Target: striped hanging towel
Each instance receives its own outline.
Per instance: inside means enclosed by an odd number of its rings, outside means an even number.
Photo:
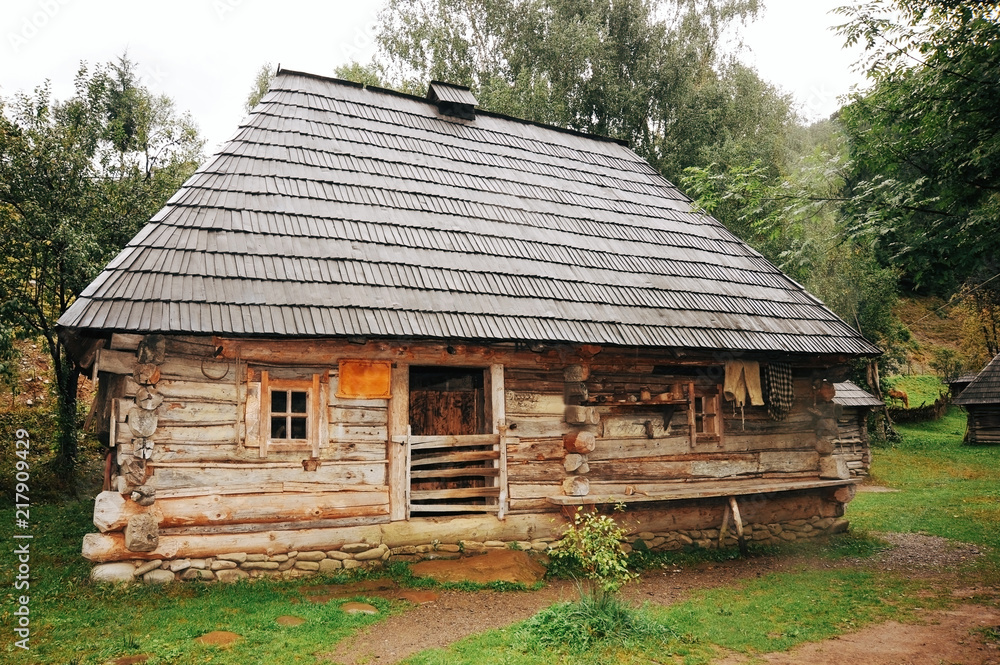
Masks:
[[[765,375],[766,390],[768,397],[768,410],[770,417],[774,420],[785,420],[792,408],[794,397],[794,390],[791,367],[785,363],[769,363],[766,368]]]

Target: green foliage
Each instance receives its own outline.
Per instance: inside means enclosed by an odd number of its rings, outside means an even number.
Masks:
[[[470,85],[483,108],[536,121],[627,140],[636,151],[676,182],[685,166],[754,161],[772,165],[784,149],[784,130],[792,120],[789,99],[759,78],[753,70],[721,54],[721,36],[738,22],[757,14],[758,0],[675,0],[665,3],[643,0],[580,2],[573,0],[391,0],[380,15],[377,37],[378,51],[374,68],[394,87],[421,95],[431,78]]]
[[[90,70],[83,64],[77,76],[75,96],[64,102],[53,101],[47,82],[31,93],[0,100],[0,251],[5,259],[0,274],[0,323],[4,338],[41,336],[51,357],[59,404],[59,462],[65,474],[70,475],[77,453],[76,395],[79,370],[56,334],[55,322],[97,274],[177,188],[196,166],[202,145],[190,116],[178,116],[169,97],[153,94],[139,82],[136,65],[124,55],[116,62]]]
[[[522,624],[522,629],[527,633],[526,640],[545,647],[574,652],[586,652],[612,642],[623,647],[650,640],[660,641],[665,644],[671,639],[676,637],[666,624],[653,621],[647,612],[637,610],[615,596],[605,595],[600,597],[586,596],[575,602],[555,604],[543,610]]]
[[[249,94],[244,103],[244,111],[249,114],[254,109],[270,88],[271,82],[276,73],[276,68],[268,62],[261,66],[257,73]]]
[[[550,551],[550,557],[557,570],[565,571],[575,577],[582,577],[589,585],[589,596],[601,597],[617,593],[623,585],[635,579],[637,575],[628,569],[628,556],[620,545],[626,533],[612,517],[594,512],[585,512],[579,507],[572,522],[567,528],[558,547]]]
[[[1000,121],[1000,80],[994,74],[1000,67],[1000,26],[995,3],[942,0],[875,0],[838,9],[848,22],[840,29],[848,44],[863,44],[867,51],[866,72],[874,87],[857,95],[841,114],[851,138],[854,167],[850,182],[850,213],[855,233],[869,236],[877,242],[882,260],[903,267],[906,286],[945,295],[967,280],[987,258],[1000,254],[1000,237],[995,231],[1000,208],[1000,145],[995,134]]]

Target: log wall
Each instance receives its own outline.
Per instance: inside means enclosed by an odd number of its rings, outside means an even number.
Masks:
[[[97,357],[100,377],[116,388],[107,392],[108,440],[113,445],[112,490],[95,507],[95,555],[107,560],[137,552],[129,534],[153,518],[154,530],[172,550],[168,554],[155,544],[144,551],[170,557],[273,538],[273,533],[321,533],[325,546],[369,532],[395,538],[401,531],[386,525],[405,522],[410,487],[400,440],[406,440],[406,366],[427,365],[491,368],[492,391],[484,406],[503,442],[499,515],[486,517],[499,533],[507,533],[503,516],[536,526],[566,512],[566,498],[601,504],[605,497],[625,497],[625,502],[666,501],[680,488],[725,481],[725,492],[747,496],[787,481],[848,477],[834,462],[828,428],[831,413],[816,390],[826,371],[815,359],[801,359],[794,379],[795,405],[784,421],[771,420],[765,407],[736,408],[719,397],[723,368],[709,357],[678,359],[667,353],[640,355],[586,347],[559,347],[537,352],[516,348],[370,342],[359,344],[335,341],[259,341],[128,335],[115,335]],[[319,392],[318,444],[265,445],[269,424],[260,422],[268,381],[296,381]],[[349,399],[338,397],[338,362],[345,358],[392,361],[392,399]],[[669,509],[649,507],[690,528],[718,518],[722,499],[674,502]],[[816,489],[782,513],[782,520],[817,517],[810,500],[842,505]],[[406,540],[435,541],[456,517],[415,520],[407,528],[422,535]],[[527,538],[536,527],[527,525],[517,538]]]

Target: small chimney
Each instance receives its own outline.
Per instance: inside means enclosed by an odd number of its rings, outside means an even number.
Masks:
[[[432,81],[429,86],[427,94],[427,99],[436,104],[440,114],[468,120],[475,120],[475,107],[479,103],[468,87],[437,81]]]

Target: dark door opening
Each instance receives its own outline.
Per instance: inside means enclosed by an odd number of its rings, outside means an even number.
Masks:
[[[410,514],[459,514],[494,509],[498,502],[498,445],[484,439],[493,429],[486,416],[485,371],[478,368],[411,367],[409,404],[410,432],[413,442],[410,448]]]

